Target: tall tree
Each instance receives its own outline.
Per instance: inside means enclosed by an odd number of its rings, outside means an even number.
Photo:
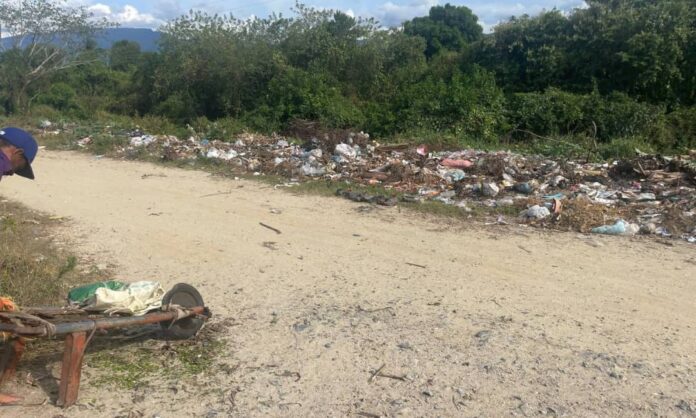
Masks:
[[[121,40],[113,44],[109,52],[109,65],[111,69],[118,71],[128,71],[136,66],[141,55],[141,47],[137,42],[125,40]]]
[[[0,45],[0,86],[8,95],[7,105],[9,111],[20,110],[26,108],[28,90],[34,83],[62,70],[80,65],[86,62],[86,56],[81,53],[92,36],[99,30],[111,25],[105,19],[98,20],[84,7],[69,7],[65,1],[34,0],[0,1],[0,36],[4,37]]]
[[[469,8],[462,6],[454,6],[448,3],[444,6],[436,6],[431,8],[428,16],[415,18],[404,23],[404,33],[414,36],[419,36],[425,39],[427,44],[426,55],[430,57],[443,50],[460,51],[470,43],[482,38],[482,28],[478,23],[478,18]]]

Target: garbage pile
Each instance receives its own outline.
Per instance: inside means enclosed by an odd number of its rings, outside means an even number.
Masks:
[[[317,178],[366,185],[380,185],[393,193],[382,197],[368,196],[349,190],[338,191],[340,195],[354,200],[387,205],[396,204],[395,193],[401,201],[412,202],[434,200],[470,211],[477,207],[492,208],[500,220],[504,214],[522,222],[568,230],[616,235],[648,234],[680,238],[696,244],[696,149],[688,155],[671,157],[640,154],[637,158],[609,163],[592,163],[520,154],[504,151],[489,152],[471,149],[431,153],[425,145],[380,145],[364,133],[350,133],[341,141],[324,141],[314,138],[303,143],[293,142],[284,137],[249,134],[240,135],[230,142],[202,139],[193,136],[185,140],[172,136],[155,136],[136,131],[130,134],[129,145],[119,151],[125,155],[144,152],[165,160],[199,159],[204,158],[220,161],[246,173],[279,175],[297,181]]]

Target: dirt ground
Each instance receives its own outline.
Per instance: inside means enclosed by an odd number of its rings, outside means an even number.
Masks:
[[[64,411],[49,405],[5,408],[0,414],[21,417],[80,417],[367,416],[571,416],[575,417],[696,416],[696,246],[676,241],[670,246],[651,240],[543,232],[519,226],[478,226],[463,222],[433,219],[397,208],[372,208],[335,198],[295,195],[262,183],[215,178],[205,173],[61,152],[42,152],[35,163],[36,182],[10,178],[2,181],[0,193],[29,207],[70,218],[65,231],[84,255],[114,265],[120,280],[156,279],[166,288],[181,280],[197,286],[218,320],[226,320],[225,351],[219,358],[220,365],[193,382],[176,381],[131,391],[98,389],[89,383],[96,376],[87,363],[78,405]],[[37,398],[48,396],[33,387]],[[259,225],[276,227],[281,234]]]

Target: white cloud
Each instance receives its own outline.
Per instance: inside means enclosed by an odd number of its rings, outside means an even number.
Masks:
[[[111,15],[112,11],[110,7],[107,5],[98,3],[89,7],[88,6],[88,10],[96,15],[101,16],[106,16]]]
[[[424,16],[428,14],[430,8],[439,4],[439,0],[416,0],[412,2],[404,5],[396,4],[390,1],[380,6],[375,14],[379,21],[386,26],[398,26],[404,21],[409,20],[417,16]]]
[[[157,18],[151,14],[147,13],[142,13],[135,7],[131,5],[126,5],[120,10],[114,10],[109,6],[101,3],[97,3],[88,7],[88,10],[93,13],[97,17],[103,17],[110,21],[118,23],[126,27],[136,27],[155,28],[160,26],[165,23],[164,20]]]
[[[384,26],[397,26],[408,20],[421,16],[427,16],[430,8],[449,2],[452,5],[469,7],[479,19],[479,22],[486,32],[490,31],[496,24],[513,16],[519,16],[524,14],[535,15],[544,10],[550,10],[555,7],[563,11],[569,11],[575,8],[587,6],[583,0],[540,0],[533,2],[524,1],[488,0],[449,1],[431,0],[415,0],[411,3],[403,4],[397,0],[385,2],[373,13]]]

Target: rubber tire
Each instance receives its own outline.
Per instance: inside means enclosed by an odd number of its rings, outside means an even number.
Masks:
[[[179,283],[165,294],[162,301],[162,305],[175,304],[185,308],[189,308],[199,306],[205,306],[201,294],[192,286],[185,283]],[[204,324],[204,320],[196,317],[189,317],[176,321],[172,326],[171,321],[160,322],[165,338],[174,340],[183,339],[187,339],[195,336]]]

